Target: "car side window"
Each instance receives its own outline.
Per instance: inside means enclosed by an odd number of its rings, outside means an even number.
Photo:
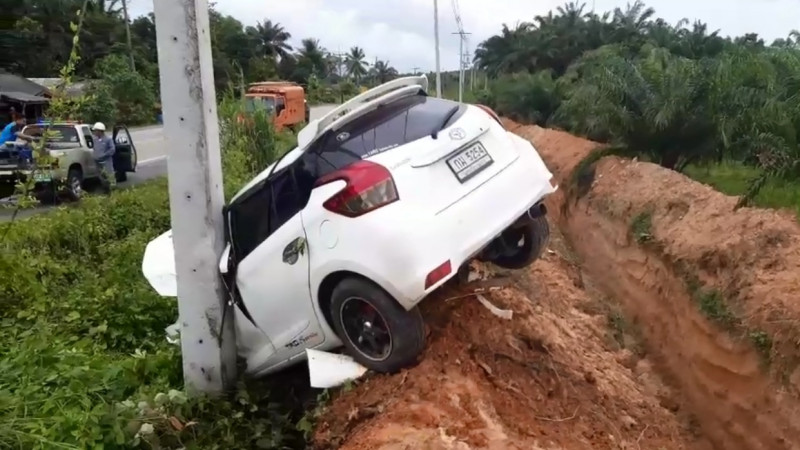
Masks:
[[[310,195],[311,186],[306,183],[298,183],[295,176],[298,167],[294,165],[275,173],[266,184],[262,185],[235,202],[230,208],[231,230],[231,237],[237,259],[242,260],[304,208]]]
[[[128,131],[124,128],[120,128],[117,133],[116,135],[115,142],[117,145],[129,145],[130,143],[130,137]]]
[[[93,148],[94,142],[92,138],[91,132],[88,126],[81,126],[81,131],[86,141],[87,145],[89,148]]]

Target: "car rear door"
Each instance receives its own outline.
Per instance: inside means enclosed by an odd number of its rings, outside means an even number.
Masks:
[[[82,125],[78,128],[82,138],[85,142],[85,146],[82,146],[82,150],[83,154],[81,158],[84,169],[84,177],[89,178],[98,176],[98,169],[93,154],[94,141],[90,129],[88,125]]]
[[[260,363],[264,367],[251,367],[250,370],[260,370],[298,355],[306,348],[316,346],[324,342],[324,336],[311,301],[309,282],[309,255],[301,211],[306,205],[310,191],[300,190],[294,176],[293,165],[277,171],[269,180],[255,186],[248,192],[239,197],[228,207],[229,227],[236,269],[236,282],[243,304],[255,323],[269,338],[274,345],[276,353]]]
[[[113,158],[115,171],[120,172],[135,172],[137,163],[137,155],[134,143],[126,126],[122,125],[115,125],[113,132],[113,138],[115,146],[115,153]]]

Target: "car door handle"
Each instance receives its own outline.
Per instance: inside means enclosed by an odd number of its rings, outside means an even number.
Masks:
[[[304,254],[305,250],[306,242],[305,238],[299,237],[292,241],[284,248],[282,258],[283,262],[291,265],[295,264],[298,260],[300,255]]]

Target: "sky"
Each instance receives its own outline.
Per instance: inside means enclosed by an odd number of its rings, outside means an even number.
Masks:
[[[434,21],[433,0],[217,0],[217,9],[226,14],[231,15],[248,26],[267,19],[280,23],[292,36],[291,43],[297,47],[301,39],[311,37],[319,39],[322,46],[332,52],[347,52],[349,48],[356,45],[363,48],[368,60],[386,60],[403,74],[417,69],[424,72],[435,69]],[[711,31],[719,30],[722,35],[739,35],[755,31],[769,43],[775,38],[787,36],[792,29],[800,29],[800,0],[648,0],[647,6],[654,8],[657,16],[673,24],[683,18],[706,21]],[[457,0],[464,30],[470,33],[466,46],[471,52],[481,42],[499,32],[504,23],[512,27],[518,22],[529,21],[537,15],[542,15],[564,4],[565,0]],[[453,70],[458,68],[459,41],[454,11],[453,0],[439,0],[439,25],[441,70]],[[619,7],[624,9],[627,2],[623,0],[585,0],[587,11],[593,6],[598,13]],[[153,0],[128,0],[132,15],[136,16],[152,11]]]

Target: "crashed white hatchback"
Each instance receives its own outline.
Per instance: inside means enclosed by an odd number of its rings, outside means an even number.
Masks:
[[[247,372],[258,377],[306,359],[306,349],[329,350],[343,345],[359,363],[378,372],[395,372],[414,363],[424,347],[425,331],[418,303],[463,269],[473,257],[506,268],[524,268],[538,258],[550,235],[542,199],[554,191],[552,175],[530,143],[506,130],[491,109],[428,96],[426,76],[397,79],[365,92],[309,124],[299,133],[297,146],[245,186],[223,210],[229,242],[219,264],[237,298],[235,314],[238,350],[247,363]],[[151,284],[164,295],[176,295],[171,236],[168,232],[149,244],[142,268]]]

